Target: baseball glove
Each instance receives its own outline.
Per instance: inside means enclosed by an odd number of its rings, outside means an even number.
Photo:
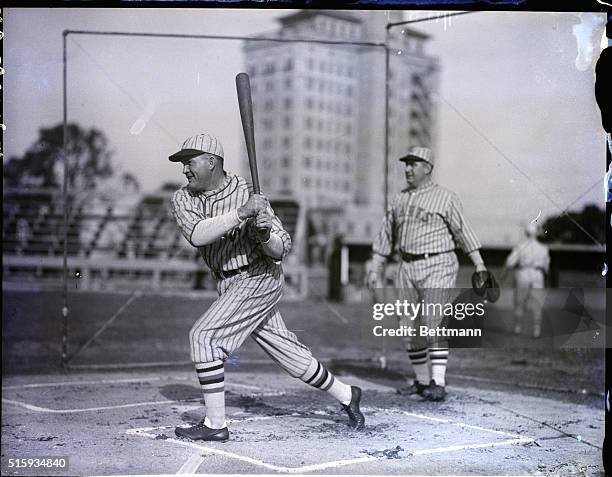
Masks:
[[[488,271],[477,271],[472,274],[472,287],[475,293],[479,296],[490,302],[496,302],[500,296],[500,288],[493,274],[487,270]]]

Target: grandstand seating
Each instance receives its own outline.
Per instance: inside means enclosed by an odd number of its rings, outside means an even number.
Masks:
[[[133,207],[126,207],[123,201],[114,206],[104,203],[93,202],[86,206],[80,204],[69,211],[67,237],[70,277],[79,271],[83,277],[87,271],[90,290],[110,286],[107,282],[130,284],[147,279],[156,286],[167,280],[173,286],[191,288],[196,281],[198,286],[211,280],[197,276],[204,272],[197,260],[198,251],[187,243],[178,229],[169,209],[169,192],[145,196]],[[14,280],[31,283],[61,283],[64,246],[64,210],[60,190],[45,190],[13,189],[4,191],[3,226],[3,282]],[[298,219],[298,205],[291,201],[272,201],[272,205],[290,234],[295,237]]]

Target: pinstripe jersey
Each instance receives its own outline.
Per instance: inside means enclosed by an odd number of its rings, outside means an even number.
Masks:
[[[189,190],[186,186],[176,191],[172,197],[171,204],[172,212],[183,235],[192,245],[191,236],[197,223],[204,219],[219,216],[238,208],[248,201],[249,195],[248,185],[244,178],[228,173],[222,185],[218,190],[195,193]],[[210,244],[198,247],[200,253],[207,266],[214,272],[235,270],[250,265],[273,259],[265,255],[256,238],[256,232],[252,221],[244,221],[234,229]],[[291,239],[289,235],[283,228],[279,219],[274,214],[271,232],[279,236],[283,244],[283,259],[290,250],[291,246]]]
[[[461,248],[466,254],[482,247],[471,226],[464,216],[461,204],[456,194],[436,184],[430,180],[413,190],[406,189],[396,196],[386,213],[380,231],[373,244],[373,252],[389,258],[397,249],[400,253],[413,254],[439,253]]]

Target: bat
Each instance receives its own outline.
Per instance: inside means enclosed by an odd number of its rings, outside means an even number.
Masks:
[[[249,75],[245,73],[239,73],[236,77],[236,84],[239,108],[240,112],[245,139],[254,193],[259,194],[260,190],[255,147],[254,130],[253,111]]]

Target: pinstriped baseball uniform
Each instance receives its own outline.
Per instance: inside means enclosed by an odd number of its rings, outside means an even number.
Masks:
[[[264,253],[255,237],[255,231],[249,220],[222,237],[207,245],[198,248],[205,262],[213,272],[240,272],[226,278],[221,278],[216,282],[219,297],[207,311],[201,316],[190,330],[191,358],[196,364],[226,360],[250,335],[269,356],[294,377],[303,377],[313,360],[310,350],[298,341],[297,337],[287,329],[276,306],[281,297],[284,280],[281,264]],[[172,211],[184,236],[191,244],[191,234],[196,224],[203,219],[222,215],[243,205],[250,198],[246,181],[242,178],[228,173],[223,184],[218,190],[196,193],[183,188],[178,190],[172,198]],[[283,244],[283,257],[291,250],[291,239],[278,218],[274,216],[271,232],[280,237]]]
[[[455,286],[458,269],[458,260],[454,250],[460,247],[466,254],[478,249],[481,245],[472,228],[463,213],[461,204],[456,194],[436,184],[429,179],[415,189],[406,189],[395,197],[386,214],[380,231],[373,245],[373,252],[389,258],[396,250],[403,258],[398,271],[397,286],[408,295],[404,298],[417,302],[421,300],[431,303],[446,303],[451,298],[449,289]],[[428,326],[432,327],[440,325],[442,316],[426,316]],[[424,338],[416,337],[405,337],[414,347],[425,346]],[[410,261],[410,256],[419,256]]]

